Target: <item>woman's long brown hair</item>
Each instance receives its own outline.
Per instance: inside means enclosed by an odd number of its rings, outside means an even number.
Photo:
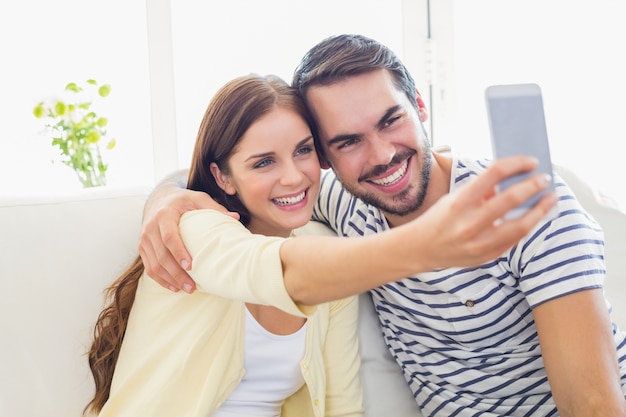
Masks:
[[[84,413],[91,411],[97,413],[102,409],[109,396],[114,369],[116,364],[131,309],[133,304],[138,283],[144,269],[142,259],[138,256],[130,267],[109,287],[105,291],[106,306],[99,315],[94,330],[94,340],[87,354],[90,368],[95,382],[95,395],[85,408]]]
[[[234,79],[222,87],[209,103],[200,126],[192,158],[187,187],[193,190],[206,192],[215,200],[231,211],[239,211],[241,222],[246,226],[249,220],[249,212],[236,195],[232,196],[227,194],[219,187],[210,171],[210,163],[215,162],[225,174],[229,172],[228,161],[244,134],[255,121],[277,107],[293,110],[304,118],[311,127],[311,119],[303,101],[294,89],[278,77],[252,74]],[[100,314],[94,328],[94,340],[87,354],[91,371],[95,382],[95,393],[93,398],[84,409],[84,414],[100,412],[109,397],[114,372],[139,281],[144,271],[144,266],[139,255],[130,267],[109,287],[105,291],[105,307]]]

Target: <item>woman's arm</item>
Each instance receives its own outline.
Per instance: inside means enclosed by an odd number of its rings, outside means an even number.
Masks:
[[[533,311],[544,362],[552,392],[560,415],[564,417],[581,416],[626,417],[626,402],[621,387],[615,344],[613,340],[612,327],[603,295],[601,289],[589,289],[564,296],[544,303],[536,307]]]

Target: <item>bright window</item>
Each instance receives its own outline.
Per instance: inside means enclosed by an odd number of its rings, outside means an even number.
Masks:
[[[554,162],[572,168],[583,178],[619,203],[626,210],[626,189],[622,183],[619,169],[623,158],[619,150],[626,137],[626,127],[623,122],[626,111],[626,61],[623,54],[626,49],[626,2],[620,0],[545,1],[541,0],[487,0],[453,1],[454,6],[445,24],[433,29],[453,36],[454,44],[443,44],[441,69],[435,90],[445,97],[441,107],[432,109],[434,114],[442,113],[446,128],[434,132],[446,132],[444,137],[436,136],[437,141],[449,143],[455,152],[467,155],[491,155],[489,136],[484,100],[484,90],[489,84],[535,82],[542,87],[552,158]]]
[[[218,2],[171,2],[174,67],[174,83],[176,95],[176,116],[179,156],[179,166],[188,167],[200,121],[211,97],[219,87],[232,78],[252,72],[262,74],[275,74],[290,82],[294,69],[306,51],[320,40],[332,34],[352,32],[370,36],[387,44],[401,55],[403,43],[402,12],[402,0],[321,0],[309,2],[286,0],[259,1],[245,0]]]
[[[103,113],[109,118],[109,133],[117,139],[117,148],[106,155],[109,162],[109,182],[110,186],[151,185],[171,171],[188,166],[199,123],[212,94],[227,80],[249,72],[274,73],[288,80],[302,55],[322,38],[334,33],[357,32],[371,36],[385,43],[402,55],[404,46],[403,8],[416,2],[407,0],[323,0],[308,2],[287,0],[180,1],[158,0],[135,1],[113,0],[26,0],[0,3],[0,51],[3,67],[0,83],[3,133],[0,139],[0,195],[60,193],[81,188],[70,169],[60,164],[51,165],[56,151],[39,134],[40,123],[32,115],[32,107],[42,98],[62,90],[67,82],[91,78],[111,84],[113,89]]]
[[[105,0],[26,0],[0,3],[0,54],[2,61],[0,81],[0,119],[3,123],[0,138],[0,195],[25,194],[29,195],[52,194],[81,188],[72,170],[64,165],[51,163],[56,151],[40,134],[41,122],[32,116],[32,108],[39,100],[61,93],[68,82],[82,82],[89,78],[111,84],[112,92],[99,113],[109,118],[108,134],[118,140],[116,150],[105,154],[109,163],[109,184],[116,186],[128,184],[152,184],[153,177],[146,21],[146,5],[144,1]]]
[[[112,84],[113,91],[104,110],[110,121],[109,133],[117,138],[117,148],[108,154],[110,186],[152,185],[170,171],[188,166],[200,119],[213,92],[229,79],[249,72],[274,73],[288,80],[302,55],[319,40],[331,34],[353,32],[369,35],[394,49],[411,70],[432,114],[428,128],[436,144],[449,144],[456,153],[486,157],[491,154],[483,94],[488,84],[536,81],[542,86],[553,161],[570,167],[626,207],[626,192],[618,183],[617,170],[620,154],[614,150],[626,135],[622,119],[625,112],[626,64],[622,57],[626,41],[626,2],[620,0],[545,1],[541,0],[320,0],[315,2],[239,0],[225,2],[149,0],[142,2],[115,0],[28,0],[0,4],[0,52],[3,62],[0,108],[3,132],[0,138],[0,195],[54,193],[79,187],[69,167],[49,164],[55,150],[38,135],[39,123],[30,113],[36,101],[63,88],[67,82],[91,78]]]

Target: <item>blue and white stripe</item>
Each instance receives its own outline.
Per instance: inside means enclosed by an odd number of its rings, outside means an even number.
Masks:
[[[381,321],[386,342],[393,356],[401,367],[418,403],[426,416],[558,416],[546,376],[531,308],[551,299],[582,290],[602,287],[605,274],[603,233],[600,227],[582,208],[567,185],[555,174],[559,214],[558,219],[538,225],[523,241],[499,258],[475,268],[446,269],[418,275],[374,289],[371,293]],[[321,196],[314,212],[315,218],[326,222],[343,236],[362,236],[387,230],[388,225],[381,211],[355,198],[343,189],[330,170],[323,174]],[[485,170],[490,161],[455,160],[452,176],[451,192]],[[626,340],[614,325],[616,343],[622,371],[622,380],[626,385]]]

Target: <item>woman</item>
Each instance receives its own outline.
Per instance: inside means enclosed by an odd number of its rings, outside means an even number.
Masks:
[[[108,290],[110,303],[101,314],[96,325],[94,342],[89,353],[90,366],[96,383],[96,393],[86,410],[104,416],[229,416],[233,415],[284,416],[362,415],[356,335],[356,299],[352,298],[319,306],[304,313],[283,293],[257,297],[238,289],[237,270],[246,266],[214,264],[215,268],[233,268],[232,281],[213,285],[188,297],[165,290],[143,273],[143,266],[139,258]],[[313,142],[306,108],[294,90],[278,78],[251,75],[238,78],[225,85],[209,104],[201,124],[189,174],[189,188],[206,192],[226,207],[241,214],[241,221],[249,231],[259,235],[276,236],[276,244],[269,245],[268,251],[278,250],[280,240],[308,222],[319,190],[320,168]],[[185,224],[192,229],[188,237],[205,243],[203,217],[220,215],[203,212]],[[220,239],[204,247],[228,253],[229,239]],[[265,292],[264,273],[258,272],[258,285]]]

